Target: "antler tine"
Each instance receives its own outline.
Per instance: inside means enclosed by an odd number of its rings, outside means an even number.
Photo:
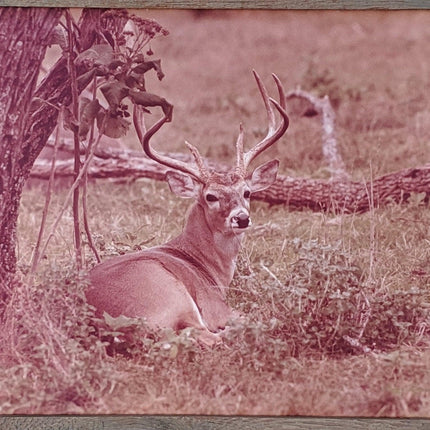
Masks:
[[[152,136],[167,122],[171,121],[171,111],[167,113],[161,118],[149,129],[145,131],[142,126],[144,124],[143,119],[143,111],[141,107],[135,104],[133,111],[133,122],[139,139],[146,155],[155,161],[163,165],[190,175],[199,182],[204,183],[207,177],[207,173],[204,167],[201,157],[196,148],[189,144],[187,144],[195,159],[198,167],[198,170],[191,167],[186,163],[172,158],[159,153],[152,148],[149,143]]]
[[[240,130],[239,135],[236,142],[236,150],[237,156],[236,171],[239,175],[244,176],[245,176],[246,170],[244,164],[244,144],[243,146],[244,131],[242,123],[240,125]]]
[[[197,148],[193,145],[187,141],[185,141],[185,144],[190,151],[193,156],[199,171],[200,175],[204,181],[208,179],[209,175],[208,169],[207,169],[201,156]]]
[[[272,74],[278,89],[279,97],[279,102],[269,97],[268,93],[262,81],[256,71],[254,69],[253,73],[256,80],[266,109],[268,120],[268,131],[266,137],[243,155],[243,163],[245,170],[256,156],[264,151],[282,137],[282,136],[286,131],[289,125],[289,119],[286,110],[285,91],[278,77],[274,74]],[[275,112],[272,105],[274,105],[278,112],[280,113],[282,120],[278,127],[276,129],[276,121]]]

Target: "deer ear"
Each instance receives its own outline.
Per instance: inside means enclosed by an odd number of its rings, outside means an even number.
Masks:
[[[167,181],[172,192],[178,196],[184,198],[197,198],[200,186],[195,180],[188,175],[175,171],[166,171],[166,177]]]
[[[269,186],[273,184],[276,179],[279,164],[279,160],[272,160],[255,169],[253,173],[249,182],[249,185],[251,189],[251,192],[261,191],[268,188]]]

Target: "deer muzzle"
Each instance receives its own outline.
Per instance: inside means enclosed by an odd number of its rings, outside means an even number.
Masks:
[[[251,221],[249,216],[250,215],[245,212],[241,212],[231,217],[231,224],[233,228],[238,228],[243,229],[248,227],[251,225]]]

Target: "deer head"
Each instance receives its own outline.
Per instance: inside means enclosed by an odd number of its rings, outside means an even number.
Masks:
[[[249,205],[251,194],[268,188],[275,180],[279,164],[277,160],[270,161],[256,168],[248,178],[247,172],[250,164],[257,156],[279,140],[288,128],[289,122],[285,104],[285,95],[282,85],[277,76],[273,75],[279,94],[279,103],[273,99],[269,97],[266,89],[257,73],[253,71],[254,76],[263,99],[268,119],[268,131],[265,138],[248,151],[244,153],[244,129],[240,124],[240,131],[236,144],[236,165],[234,169],[225,173],[219,173],[207,168],[197,148],[189,143],[185,142],[195,161],[195,166],[159,153],[152,148],[149,142],[152,136],[167,122],[171,121],[172,109],[168,110],[163,117],[144,133],[142,126],[142,109],[135,105],[133,118],[139,139],[147,156],[161,164],[171,168],[166,174],[166,179],[172,192],[183,198],[194,198],[205,210],[207,221],[214,229],[227,235],[243,233],[251,224],[249,212]],[[277,127],[274,106],[281,116],[281,122]]]

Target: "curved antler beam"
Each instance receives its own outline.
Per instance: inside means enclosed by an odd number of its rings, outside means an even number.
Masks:
[[[163,165],[190,175],[199,182],[205,183],[209,175],[204,165],[203,160],[196,147],[186,142],[186,145],[191,152],[196,162],[198,169],[193,168],[187,163],[161,154],[152,148],[149,142],[151,138],[166,122],[170,122],[172,117],[173,106],[149,129],[145,131],[143,127],[144,122],[143,117],[143,109],[135,103],[133,111],[133,122],[140,142],[146,155],[155,161]]]

